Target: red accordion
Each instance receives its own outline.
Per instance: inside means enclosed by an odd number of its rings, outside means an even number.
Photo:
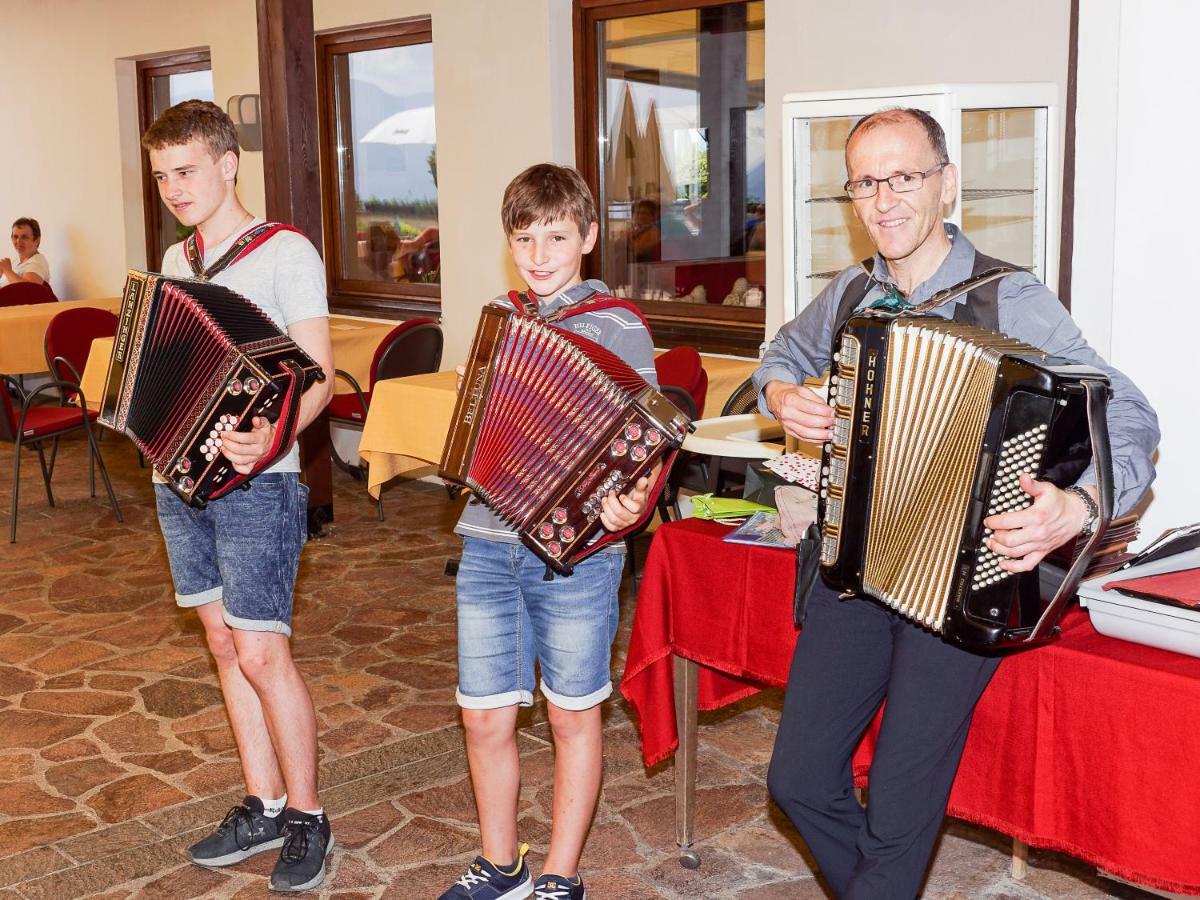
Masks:
[[[322,368],[250,301],[219,285],[200,280],[170,278],[131,270],[128,275],[99,418],[102,424],[129,435],[172,489],[192,506],[200,507],[241,485],[285,455],[294,440],[301,395],[315,381],[324,381]],[[228,430],[249,431],[256,415],[276,423],[275,443],[250,475],[238,474],[220,452],[221,435]]]
[[[660,491],[689,426],[688,418],[620,359],[600,345],[560,329],[539,318],[490,305],[484,308],[470,354],[440,465],[441,477],[469,487],[488,507],[518,533],[523,542],[557,572],[570,575],[574,564],[625,534],[605,531],[600,520],[601,498],[611,491],[624,494],[661,459],[664,464],[650,493],[643,519],[653,514],[653,498]]]

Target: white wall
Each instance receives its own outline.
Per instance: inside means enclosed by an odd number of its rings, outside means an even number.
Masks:
[[[5,28],[0,56],[0,109],[19,110],[28,138],[0,140],[0,169],[7,181],[0,197],[0,223],[28,214],[40,220],[56,293],[64,299],[117,295],[127,267],[145,264],[133,58],[202,47],[210,48],[216,101],[258,90],[255,0],[209,0],[201,17],[186,3],[149,0],[97,3],[90,0],[57,0],[49,4],[22,5],[20,42]],[[315,0],[314,25],[319,30],[432,14],[438,129],[441,140],[439,170],[447,360],[466,354],[478,307],[516,283],[504,246],[497,213],[504,186],[523,167],[541,161],[574,162],[570,0],[489,0],[486,15],[477,0]],[[262,153],[243,152],[238,189],[248,208],[264,209]]]
[[[234,93],[258,92],[254,0],[215,0],[207,5],[210,15],[196,16],[194,4],[156,0],[124,0],[118,3],[69,0],[32,4],[7,1],[3,4],[5,26],[0,34],[0,105],[7,119],[0,147],[0,169],[5,184],[0,196],[0,222],[6,235],[8,223],[22,214],[38,218],[43,230],[42,249],[50,262],[55,292],[63,299],[119,295],[127,264],[140,264],[144,255],[139,206],[133,215],[127,215],[121,172],[139,163],[122,156],[122,122],[131,109],[119,101],[118,84],[132,90],[132,79],[118,77],[117,60],[207,46],[212,50],[215,95],[221,100]],[[261,154],[247,154],[242,181],[248,202],[262,208]],[[138,231],[127,239],[127,224]],[[11,126],[12,117],[20,120],[21,128]]]
[[[1162,433],[1153,498],[1143,515],[1143,534],[1151,538],[1165,528],[1200,520],[1200,479],[1193,468],[1200,459],[1200,401],[1196,400],[1197,361],[1194,287],[1190,276],[1194,261],[1194,211],[1200,207],[1200,184],[1192,177],[1200,144],[1200,122],[1191,111],[1200,79],[1200,63],[1191,38],[1200,28],[1200,7],[1186,0],[1148,4],[1129,0],[1091,0],[1081,5],[1073,312],[1097,348],[1141,387],[1158,412]]]

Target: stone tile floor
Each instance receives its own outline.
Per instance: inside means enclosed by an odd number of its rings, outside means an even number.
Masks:
[[[58,508],[48,509],[31,456],[22,474],[19,541],[0,554],[0,899],[265,897],[270,853],[228,871],[210,871],[186,864],[180,852],[240,798],[240,773],[214,676],[195,617],[175,610],[147,472],[139,470],[131,444],[108,435],[102,444],[126,518],[120,526],[103,500],[87,498],[83,443],[64,441],[55,482]],[[436,897],[462,870],[477,848],[473,804],[453,698],[455,655],[453,587],[442,566],[458,549],[450,529],[456,510],[438,485],[416,482],[395,486],[386,494],[387,521],[380,524],[360,485],[335,470],[336,523],[327,538],[308,544],[299,577],[294,650],[311,687],[321,727],[321,785],[339,842],[322,897],[415,899]],[[629,709],[619,698],[606,705],[606,785],[583,863],[592,899],[665,898],[764,900],[826,896],[799,839],[766,797],[764,778],[781,697],[771,691],[703,719],[697,828],[703,867],[686,871],[676,862],[671,765],[644,770]],[[924,895],[931,898],[1085,898],[1150,896],[1096,877],[1086,866],[1060,855],[1035,853],[1025,881],[1010,879],[1007,840],[994,832],[949,822]],[[553,751],[543,709],[536,707],[522,719],[522,831],[536,862],[548,843]],[[635,598],[627,580],[613,673],[622,669]],[[12,445],[0,444],[0,496],[7,507],[13,467]]]

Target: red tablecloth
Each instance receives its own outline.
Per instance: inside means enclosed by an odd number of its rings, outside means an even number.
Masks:
[[[1084,610],[1075,609],[1064,618],[1057,643],[1006,658],[977,708],[949,805],[951,815],[993,828],[1038,847],[1062,851],[1134,882],[1171,891],[1200,895],[1200,660],[1103,637],[1093,630]],[[797,634],[790,621],[794,558],[787,552],[724,543],[727,528],[691,519],[659,528],[646,563],[621,690],[641,717],[644,760],[650,765],[673,753],[676,746],[672,653],[700,662],[699,708],[715,710],[766,686],[784,685]],[[865,774],[871,755],[865,741],[855,759],[856,773]]]

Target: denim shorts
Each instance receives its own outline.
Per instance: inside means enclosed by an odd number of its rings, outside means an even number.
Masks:
[[[553,705],[566,710],[584,710],[599,704],[611,694],[610,655],[618,624],[618,595],[625,559],[623,552],[599,552],[577,565],[569,578],[555,574],[552,581],[544,581],[547,565],[523,545],[465,537],[457,578],[458,668],[457,703],[467,709],[489,709],[532,704],[536,661],[541,669],[541,692]]]
[[[299,482],[298,472],[265,473],[252,479],[248,490],[236,489],[201,510],[188,506],[164,484],[155,484],[158,520],[165,539],[178,606],[187,608],[223,600],[223,620],[233,629],[291,634],[292,596],[300,554],[307,535],[307,487]]]

